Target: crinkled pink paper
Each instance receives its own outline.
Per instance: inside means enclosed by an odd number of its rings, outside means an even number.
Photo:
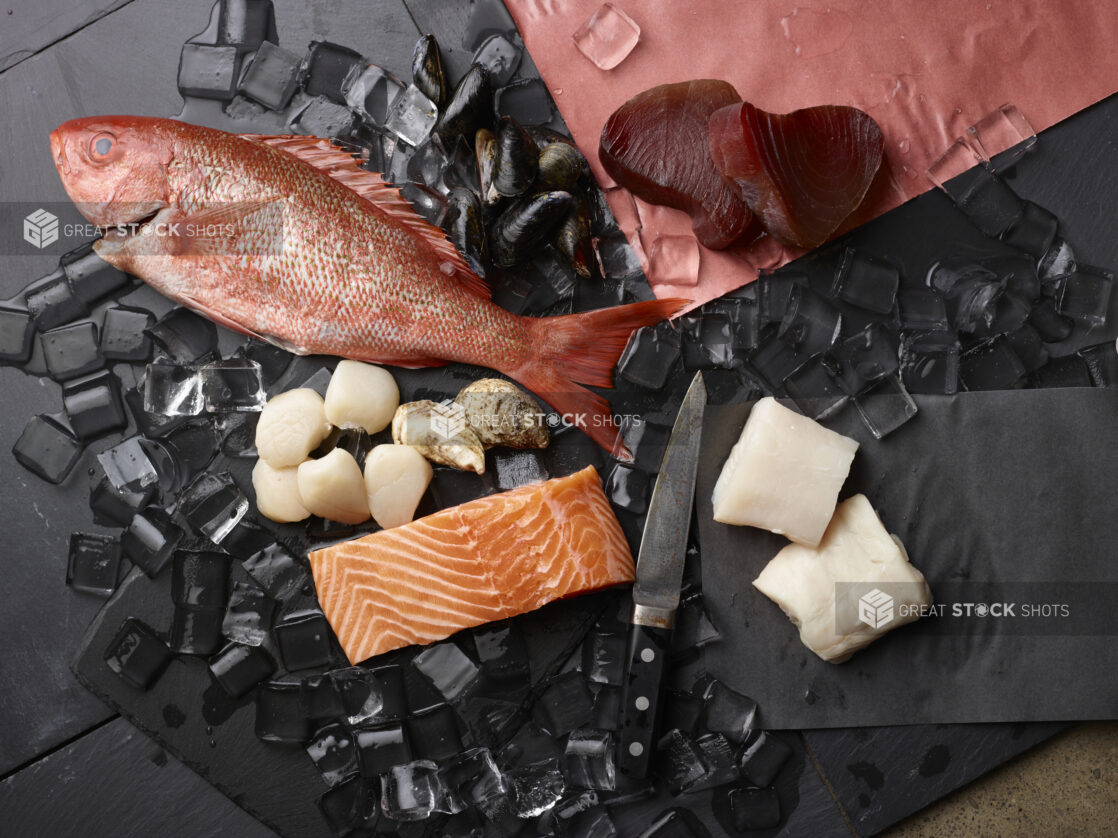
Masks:
[[[505,0],[575,140],[604,187],[613,185],[597,160],[598,139],[609,114],[634,95],[657,84],[713,77],[731,82],[743,98],[772,113],[825,104],[849,104],[869,112],[883,128],[891,189],[873,208],[875,216],[930,188],[924,171],[967,127],[1006,102],[1014,103],[1038,132],[1118,90],[1118,13],[1110,3],[1093,0],[840,0],[808,6],[785,0],[616,0],[613,5],[625,11],[642,29],[635,50],[615,69],[603,72],[578,51],[570,36],[601,4],[600,0]],[[650,275],[657,296],[691,298],[697,305],[755,279],[759,268],[777,267],[795,256],[770,242],[742,254],[702,249],[697,284],[670,285]],[[648,270],[646,248],[657,235],[690,235],[690,221],[683,213],[634,201],[625,189],[606,192],[617,219]]]

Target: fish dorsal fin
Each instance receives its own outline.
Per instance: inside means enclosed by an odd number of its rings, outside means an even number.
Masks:
[[[467,265],[460,253],[446,237],[444,232],[425,221],[395,187],[386,183],[380,174],[361,169],[355,157],[326,139],[300,135],[275,135],[241,134],[241,138],[266,145],[289,154],[318,169],[371,203],[378,209],[415,233],[435,250],[442,259],[443,272],[456,277],[468,288],[486,299],[490,298],[490,290],[484,280]]]

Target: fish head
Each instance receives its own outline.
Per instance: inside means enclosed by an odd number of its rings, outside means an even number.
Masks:
[[[52,157],[67,193],[83,216],[92,223],[103,227],[132,224],[148,218],[169,204],[168,167],[174,156],[175,138],[166,126],[167,120],[128,116],[83,117],[67,121],[50,133],[50,142]]]

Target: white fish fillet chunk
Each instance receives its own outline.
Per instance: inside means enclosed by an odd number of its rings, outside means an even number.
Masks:
[[[918,569],[911,565],[902,543],[894,536],[889,534],[867,498],[860,493],[839,504],[819,546],[813,549],[794,543],[782,549],[766,566],[752,584],[776,603],[799,629],[801,641],[822,659],[839,664],[895,627],[917,620],[921,607],[930,606],[933,600],[928,584]]]
[[[726,524],[754,526],[784,535],[792,541],[811,547],[818,545],[834,512],[839,492],[847,476],[858,445],[856,441],[837,433],[767,397],[756,403],[716,482],[712,500],[715,520]]]

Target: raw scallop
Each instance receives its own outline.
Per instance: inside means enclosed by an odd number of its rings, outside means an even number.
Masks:
[[[786,114],[770,114],[745,102],[724,107],[712,114],[709,125],[711,157],[722,174],[738,183],[745,201],[767,231],[783,243],[810,249],[828,240],[863,201],[882,163],[883,134],[871,116],[856,108],[830,105],[802,109]]]
[[[757,232],[752,214],[734,184],[720,174],[710,156],[708,128],[711,115],[717,110],[741,101],[733,87],[723,81],[703,79],[693,81],[662,85],[638,94],[613,113],[604,127],[600,142],[599,157],[605,169],[615,181],[643,200],[689,213],[697,240],[709,249],[724,249],[749,232]]]

